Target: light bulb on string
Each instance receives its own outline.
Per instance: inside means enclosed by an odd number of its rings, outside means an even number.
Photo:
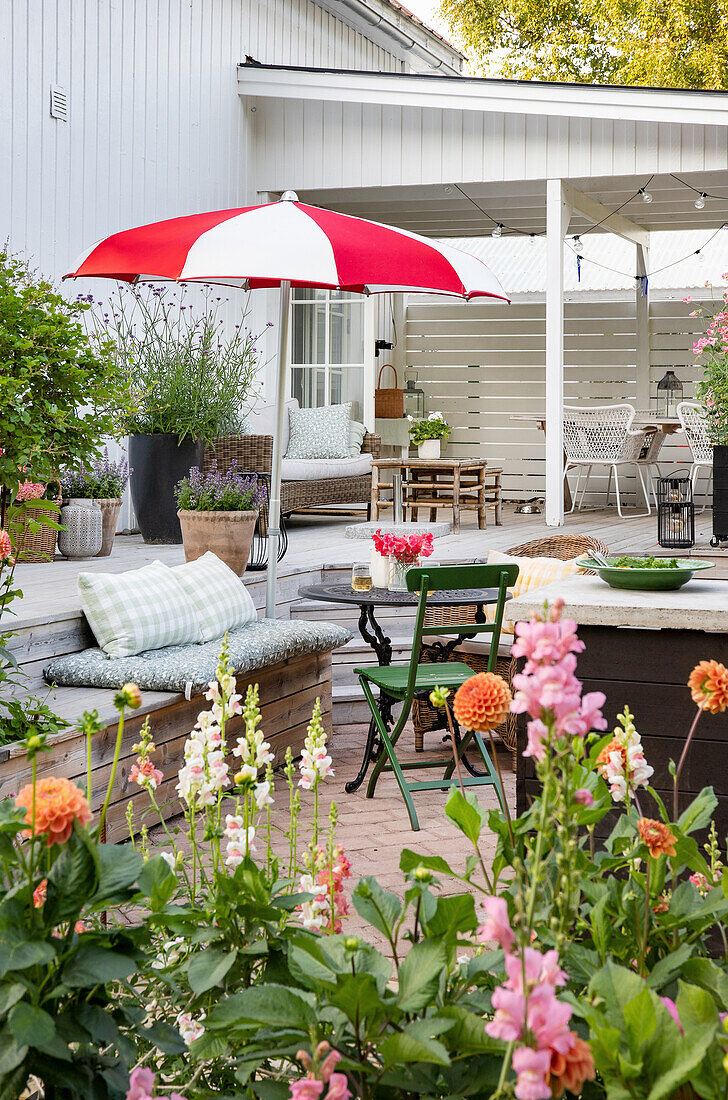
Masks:
[[[705,208],[705,201],[707,197],[707,193],[701,193],[695,201],[694,205],[696,209],[701,210]]]
[[[492,230],[491,233],[492,238],[499,239],[502,235],[503,227],[501,223],[497,223]]]
[[[703,252],[699,249],[695,251],[695,256],[698,263],[703,264],[705,261],[705,256]]]
[[[581,252],[583,248],[583,243],[579,235],[575,235],[573,239],[573,245],[575,249],[579,252]]]
[[[644,188],[640,188],[638,192],[641,196],[643,202],[648,204],[653,201],[653,195]]]
[[[530,234],[530,243],[532,247],[534,247],[536,243],[536,234],[531,233],[533,234]],[[724,228],[728,228],[727,224]]]

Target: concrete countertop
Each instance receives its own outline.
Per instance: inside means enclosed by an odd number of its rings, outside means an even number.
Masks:
[[[509,601],[506,606],[506,617],[514,621],[529,619],[534,610],[542,608],[545,600],[551,602],[560,595],[566,602],[565,614],[581,625],[625,626],[647,629],[678,629],[711,632],[728,632],[728,581],[709,581],[694,579],[677,591],[646,592],[612,589],[596,576],[576,575],[534,590]]]

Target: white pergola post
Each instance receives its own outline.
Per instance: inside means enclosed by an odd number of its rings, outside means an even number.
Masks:
[[[565,188],[561,179],[549,179],[546,183],[546,331],[545,377],[546,473],[545,519],[548,526],[560,526],[564,523],[563,460],[564,299],[563,253],[563,241],[569,226],[571,207],[567,201]]]
[[[636,397],[638,410],[645,411],[649,409],[650,393],[650,295],[649,283],[644,285],[638,280],[635,287],[636,349]],[[640,276],[646,276],[649,270],[649,246],[636,243],[636,273]]]

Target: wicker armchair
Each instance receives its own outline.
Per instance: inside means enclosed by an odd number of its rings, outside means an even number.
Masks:
[[[608,555],[608,548],[598,539],[584,535],[557,535],[544,538],[510,548],[507,553],[517,557],[545,557],[568,561],[590,550],[596,550]],[[446,719],[443,711],[432,707],[427,699],[416,699],[413,706],[412,717],[415,734],[415,750],[421,752],[424,746],[424,733],[432,730],[446,729]],[[460,621],[465,622],[474,619],[474,608],[445,607],[428,610],[425,625],[432,626]],[[510,715],[505,723],[493,732],[511,753],[512,771],[516,770],[517,751],[516,736],[516,715]],[[455,649],[449,659],[455,661],[463,661],[471,667],[475,673],[487,670],[488,654],[469,652]],[[495,671],[510,684],[518,663],[508,654],[498,655]],[[437,651],[423,644],[420,661],[436,660]]]
[[[349,477],[329,478],[301,481],[283,481],[281,485],[281,514],[286,517],[296,512],[332,505],[346,505],[369,502],[371,494],[371,473]],[[217,460],[218,470],[227,470],[234,461],[239,470],[266,474],[271,476],[273,437],[269,435],[231,435],[216,440],[205,450],[204,471],[208,470],[213,460]],[[380,454],[381,438],[373,433],[367,433],[363,439],[361,453],[371,453],[375,458]]]

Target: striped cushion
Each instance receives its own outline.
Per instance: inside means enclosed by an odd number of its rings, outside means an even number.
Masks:
[[[111,657],[131,656],[144,651],[174,645],[197,643],[202,640],[201,627],[197,611],[173,571],[159,561],[144,567],[119,574],[95,573],[79,573],[78,588],[82,608],[100,647]]]
[[[198,559],[172,568],[172,572],[177,578],[184,589],[189,602],[196,608],[200,622],[203,642],[221,638],[227,631],[255,621],[257,613],[250,595],[242,581],[233,570],[212,552],[208,551]]]
[[[530,558],[516,557],[490,549],[488,556],[488,564],[515,563],[519,568],[519,575],[512,589],[513,596],[516,597],[534,589],[550,584],[561,579],[584,571],[577,564],[576,559],[564,561],[558,559],[542,557]],[[514,628],[512,621],[503,620],[502,633],[514,634]],[[486,617],[492,622],[494,617],[494,607],[486,608]]]

